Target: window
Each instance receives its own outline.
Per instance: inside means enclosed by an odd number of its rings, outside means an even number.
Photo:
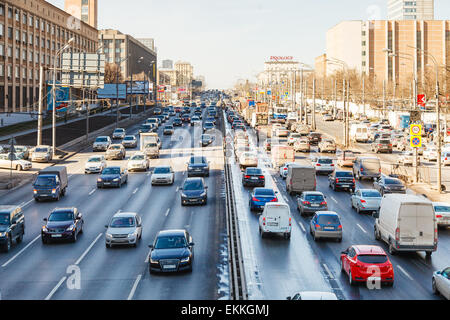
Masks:
[[[0,64],[0,76],[3,77],[4,75],[4,68],[3,64]]]
[[[16,59],[20,59],[20,50],[21,49],[17,48],[15,50],[15,57]]]
[[[15,78],[18,78],[16,79],[20,78],[20,71],[19,66],[16,66],[15,69]]]
[[[39,20],[37,17],[35,20],[35,28],[38,29],[39,29]]]
[[[4,25],[2,24],[0,24],[0,36],[3,37],[4,35]]]
[[[27,71],[26,73],[26,68],[23,67],[22,70],[22,78],[25,79],[26,79]]]
[[[28,41],[30,45],[33,45],[33,36],[31,33],[29,36],[29,41]]]
[[[15,13],[15,20],[19,22],[20,22],[20,17],[19,12],[16,8]]]
[[[8,18],[11,19],[12,19],[12,8],[8,8]]]
[[[32,27],[33,27],[33,17],[31,16],[28,17],[29,26]]]
[[[16,30],[15,35],[15,39],[16,41],[20,41],[20,31],[18,30]]]
[[[0,44],[0,56],[4,56],[4,45],[2,44]]]
[[[27,58],[27,52],[24,48],[22,51],[22,58],[25,62]]]
[[[30,50],[29,53],[29,57],[28,58],[29,62],[33,62],[33,54]]]
[[[13,38],[13,31],[12,27],[8,27],[8,38],[11,39]]]
[[[28,20],[27,17],[28,16],[24,13],[23,12],[22,23],[26,25]]]
[[[47,40],[47,44],[46,48],[49,49],[50,49],[50,40]]]
[[[31,69],[29,69],[29,79],[32,80],[33,78],[33,70]]]
[[[8,65],[7,70],[7,75],[8,79],[11,79],[12,77],[12,66],[10,65]]]
[[[27,34],[28,33],[24,32],[22,34],[22,42],[25,44],[27,44]]]
[[[4,15],[4,5],[2,4],[0,4],[0,15]]]

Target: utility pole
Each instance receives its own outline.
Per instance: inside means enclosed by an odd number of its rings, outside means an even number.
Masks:
[[[38,112],[38,123],[37,142],[37,146],[43,145],[42,144],[42,136],[43,112],[43,80],[44,68],[41,64],[40,68],[39,87],[39,91]]]
[[[365,74],[363,74],[362,85],[362,98],[363,110],[363,114],[366,114],[365,105]]]
[[[437,160],[438,164],[437,185],[438,192],[441,193],[442,191],[442,172],[441,151],[441,137],[440,122],[440,118],[439,97],[439,82],[438,75],[439,77],[438,67],[437,63],[434,61],[435,62],[436,72],[436,97],[435,95],[436,102],[437,124],[437,128],[436,126],[437,131],[438,143],[438,158]]]
[[[347,147],[347,142],[346,144],[347,139],[346,137],[347,131],[345,125],[346,127],[346,118],[345,120],[346,114],[346,92],[345,94],[346,88],[346,81],[344,77],[343,82],[343,91],[342,95],[343,107],[343,120],[344,124],[343,128],[344,130],[343,134],[344,142],[344,146]]]
[[[305,124],[308,125],[309,123],[308,118],[308,114],[307,109],[308,111],[307,104],[308,104],[307,101],[308,95],[307,91],[308,87],[308,81],[306,78],[305,83]]]
[[[383,118],[386,118],[385,114],[386,112],[386,92],[385,83],[385,79],[383,79],[383,109],[382,114]]]
[[[316,106],[316,100],[315,96],[316,92],[316,80],[314,75],[313,82],[313,99],[311,113],[312,111],[312,124],[311,126],[314,131],[316,130],[315,114]]]
[[[350,144],[349,133],[349,105],[350,101],[349,99],[350,85],[350,81],[347,81],[347,90],[346,95],[347,93],[347,99],[346,118],[345,116],[346,122],[346,144],[347,148]]]
[[[333,117],[336,118],[337,114],[337,81],[335,77],[334,82],[334,104]]]

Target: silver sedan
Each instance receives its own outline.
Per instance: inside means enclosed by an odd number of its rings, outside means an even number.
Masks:
[[[358,189],[352,194],[351,199],[351,207],[355,209],[359,213],[362,211],[372,211],[376,212],[379,210],[382,198],[381,194],[377,190],[373,189]]]

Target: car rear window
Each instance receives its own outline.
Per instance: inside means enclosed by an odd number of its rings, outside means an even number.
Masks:
[[[258,196],[275,196],[274,191],[269,189],[258,189],[255,191],[255,195]]]
[[[388,184],[393,184],[400,185],[403,183],[399,180],[393,179],[385,179],[385,183]]]
[[[343,171],[339,172],[336,172],[336,177],[353,177],[353,173],[349,171]]]
[[[340,224],[340,222],[339,218],[335,215],[319,215],[318,219],[318,223],[322,225],[333,225]]]
[[[380,140],[379,143],[382,144],[390,144],[390,140]]]
[[[332,159],[320,159],[319,158],[318,163],[323,164],[331,164],[333,163]]]
[[[436,212],[450,212],[450,206],[436,206],[434,207],[435,211]]]
[[[381,198],[381,194],[377,191],[373,190],[375,191],[366,191],[362,192],[362,196],[368,198]]]
[[[306,195],[305,198],[306,201],[323,201],[324,199],[325,198],[321,195]]]
[[[377,264],[381,264],[387,262],[387,256],[385,255],[358,255],[358,260],[364,263]]]
[[[261,169],[257,169],[253,168],[252,169],[248,168],[250,169],[247,169],[246,173],[250,175],[260,175],[262,174],[262,170]]]

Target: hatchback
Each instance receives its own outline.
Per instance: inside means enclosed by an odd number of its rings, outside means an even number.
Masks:
[[[184,183],[182,188],[180,188],[181,192],[181,205],[184,206],[190,204],[198,204],[207,205],[207,191],[208,187],[205,183],[203,178],[187,178]]]
[[[310,232],[316,242],[320,238],[331,238],[335,239],[339,242],[343,241],[342,240],[342,225],[339,216],[336,212],[330,211],[322,211],[320,212],[316,212],[310,223]]]
[[[137,213],[133,213],[119,212],[114,215],[108,225],[104,225],[107,229],[105,235],[105,244],[107,248],[111,248],[114,245],[131,245],[136,247],[138,242],[141,238],[142,234],[142,222],[141,218]]]
[[[374,189],[358,189],[352,194],[351,199],[351,207],[355,209],[359,213],[362,211],[370,211],[377,212],[380,208],[382,197],[378,191]]]
[[[297,200],[297,208],[302,216],[306,213],[314,213],[318,211],[324,211],[328,210],[326,199],[322,192],[314,191],[307,191],[302,193],[300,197]]]
[[[249,186],[264,187],[265,185],[265,177],[262,170],[263,169],[251,167],[250,168],[246,168],[245,172],[243,174],[242,178],[242,182],[244,187]]]
[[[272,189],[266,188],[254,188],[249,201],[250,211],[254,211],[258,210],[261,211],[263,210],[266,203],[274,202],[278,202],[277,193],[277,192]]]

